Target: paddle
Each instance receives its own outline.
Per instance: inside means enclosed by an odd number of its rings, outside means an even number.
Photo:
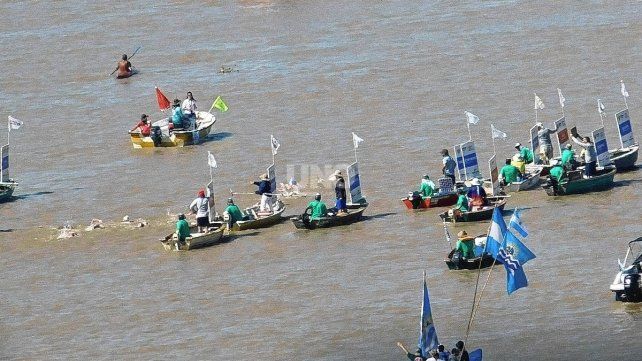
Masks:
[[[132,55],[128,57],[128,60],[131,60],[136,54],[142,46],[139,46],[133,53]],[[111,72],[110,76],[114,74],[118,69],[118,67],[113,71]]]

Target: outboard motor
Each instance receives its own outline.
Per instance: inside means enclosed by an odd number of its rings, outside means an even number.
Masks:
[[[462,256],[460,251],[455,251],[452,256],[451,260],[453,264],[457,266],[457,268],[461,268],[460,265],[462,260]]]
[[[413,209],[417,209],[420,207],[422,200],[422,198],[419,192],[415,191],[413,192],[409,192],[408,198],[412,205]]]
[[[631,302],[642,301],[642,290],[640,286],[640,274],[629,274],[624,277],[624,290],[625,300]]]
[[[151,128],[151,132],[150,137],[152,138],[155,147],[159,147],[161,146],[162,132],[160,126],[152,126]]]

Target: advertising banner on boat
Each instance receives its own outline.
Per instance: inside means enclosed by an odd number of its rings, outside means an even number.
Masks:
[[[629,147],[635,144],[634,136],[633,135],[631,123],[628,111],[628,108],[615,114],[616,119],[622,147]]]
[[[267,171],[268,177],[270,181],[271,187],[270,192],[272,193],[276,193],[276,180],[275,169],[275,165],[274,163],[266,169],[268,170]]]
[[[538,133],[537,126],[533,126],[530,130],[530,137],[531,149],[533,153],[533,163],[535,164],[539,164],[540,162],[539,149],[539,143],[537,135]]]
[[[465,174],[465,167],[463,155],[461,147],[461,144],[454,146],[454,150],[455,158],[457,165],[457,174],[460,181],[464,181],[466,179]]]
[[[211,180],[207,185],[206,190],[207,188],[207,194],[210,212],[209,213],[209,219],[210,223],[214,222],[216,217],[215,205],[214,196],[214,190],[213,183]]]
[[[473,141],[469,141],[462,144],[461,147],[462,152],[464,161],[465,173],[466,179],[481,178],[481,173],[479,169],[477,153],[476,152],[475,145]]]
[[[569,142],[569,132],[565,121],[565,117],[563,117],[554,122],[557,129],[557,136],[559,147],[560,154],[561,154],[565,147]]]
[[[604,127],[600,127],[592,132],[595,148],[597,155],[597,162],[598,166],[603,167],[607,165],[611,164],[610,155],[608,151],[608,147],[606,138],[604,130]]]
[[[354,204],[365,202],[365,198],[362,195],[361,191],[360,176],[359,172],[358,163],[356,162],[347,167],[347,172],[349,184],[349,188],[351,203]]]
[[[498,195],[499,193],[499,187],[498,168],[496,162],[496,155],[493,155],[488,162],[489,164],[490,175],[492,184],[492,194],[494,195]]]
[[[3,146],[0,150],[1,165],[0,178],[0,182],[3,181],[8,181],[9,177],[9,144]]]

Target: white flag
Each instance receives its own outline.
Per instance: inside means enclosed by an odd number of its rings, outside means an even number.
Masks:
[[[212,168],[217,168],[217,163],[213,155],[209,150],[208,153],[208,165]]]
[[[598,99],[598,112],[601,114],[603,114],[605,110],[605,107],[601,101],[601,99]]]
[[[475,125],[478,124],[479,120],[479,117],[474,114],[467,111],[465,111],[465,115],[466,113],[468,123]]]
[[[540,97],[538,97],[536,93],[534,93],[535,99],[534,109],[536,110],[540,109],[540,110],[545,108],[545,106],[543,102]]]
[[[275,155],[276,155],[278,150],[280,146],[280,144],[277,139],[272,136],[274,135],[271,135],[271,146],[272,154]]]
[[[23,124],[23,122],[11,116],[8,116],[8,127],[9,131],[19,129]]]
[[[558,88],[557,91],[558,91],[559,101],[562,108],[564,108],[565,104],[565,99],[563,95],[562,94],[561,89]]]
[[[621,82],[621,92],[622,96],[626,98],[627,97],[629,97],[629,95],[625,87],[625,85],[622,79]]]
[[[494,138],[500,138],[505,139],[507,136],[507,134],[495,128],[494,125],[491,124],[492,136]]]
[[[358,136],[353,132],[352,133],[354,146],[355,150],[357,147],[358,149],[359,143],[363,142],[363,139]]]

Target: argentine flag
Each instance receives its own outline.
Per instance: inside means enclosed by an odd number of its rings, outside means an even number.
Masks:
[[[507,227],[503,218],[502,212],[499,208],[495,208],[493,212],[492,220],[490,230],[486,242],[486,247],[485,251],[497,259],[499,251],[501,247],[504,242],[504,236],[507,231]]]
[[[436,349],[439,344],[436,331],[433,320],[431,310],[428,291],[424,271],[423,298],[421,316],[420,333],[418,346],[422,351],[422,356],[426,357],[431,349]]]
[[[524,238],[528,237],[528,233],[527,231],[524,227],[521,220],[521,210],[516,208],[509,222],[510,227],[516,231]]]

